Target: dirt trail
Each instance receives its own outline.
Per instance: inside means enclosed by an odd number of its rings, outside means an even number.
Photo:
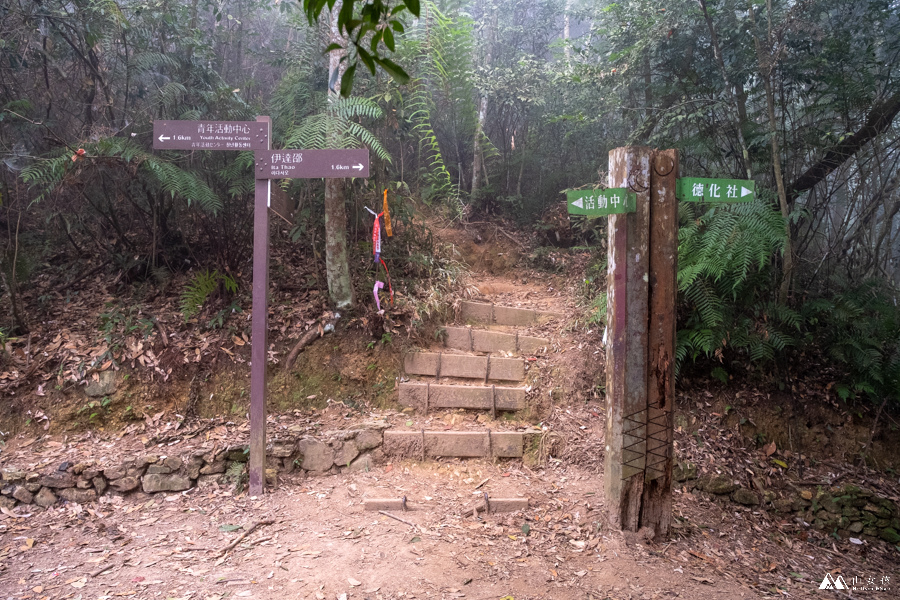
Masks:
[[[365,598],[604,598],[742,598],[751,591],[725,574],[713,573],[695,558],[684,564],[671,551],[661,557],[605,528],[596,475],[565,467],[539,472],[478,462],[393,465],[365,473],[292,482],[258,500],[208,488],[165,497],[136,495],[82,508],[76,505],[54,508],[19,522],[3,535],[6,568],[0,575],[0,588],[9,598],[219,598],[225,596],[260,598]],[[473,504],[475,486],[488,479],[479,489],[498,497],[524,494],[534,506],[523,514],[460,518],[462,508]],[[406,495],[415,509],[398,515],[416,527],[361,508],[364,497],[396,497]],[[216,555],[242,532],[221,530],[271,519],[275,523],[258,528],[224,558]]]
[[[0,515],[0,598],[23,600],[112,600],[116,598],[218,600],[224,598],[392,599],[427,598],[509,599],[592,598],[600,600],[711,599],[782,596],[792,598],[841,597],[847,594],[817,589],[826,572],[851,577],[891,578],[893,590],[899,589],[900,570],[891,547],[847,546],[824,548],[759,507],[744,507],[681,488],[675,490],[675,528],[670,540],[659,545],[609,528],[602,498],[603,403],[583,378],[596,371],[598,332],[563,330],[552,331],[554,351],[537,362],[541,377],[531,383],[547,401],[543,424],[547,427],[542,466],[529,469],[520,461],[394,461],[365,472],[306,478],[290,474],[262,498],[250,498],[212,484],[173,495],[107,495],[93,505],[62,504],[22,517],[25,506]],[[473,276],[477,300],[574,314],[574,294],[561,276],[508,272]],[[531,508],[520,513],[460,517],[484,491],[495,497],[528,496]],[[411,525],[363,508],[363,499],[405,496],[415,509],[396,515]],[[250,532],[232,551],[218,556],[254,523],[274,520]],[[864,591],[851,597],[895,598],[894,591]]]

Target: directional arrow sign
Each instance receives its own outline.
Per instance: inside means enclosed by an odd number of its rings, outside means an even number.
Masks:
[[[153,124],[153,149],[174,150],[259,150],[268,148],[268,129],[263,122],[251,121],[189,121],[155,120]]]
[[[749,180],[715,179],[687,177],[676,179],[676,197],[681,200],[688,201],[721,202],[751,202],[755,197],[755,181]]]
[[[636,212],[636,194],[625,188],[612,188],[603,190],[579,190],[567,192],[567,208],[569,214],[575,214],[593,216],[598,216]]]
[[[255,179],[314,178],[343,178],[356,177],[365,178],[369,177],[369,149],[333,149],[313,150],[285,149],[283,150],[255,151],[256,172]]]

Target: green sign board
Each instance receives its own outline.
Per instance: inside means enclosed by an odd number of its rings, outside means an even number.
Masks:
[[[610,188],[612,189],[579,190],[567,192],[567,208],[569,214],[574,214],[592,216],[600,216],[636,212],[636,194],[625,188]]]
[[[702,202],[751,202],[755,196],[755,182],[750,180],[714,179],[706,178],[686,177],[677,179],[676,186],[676,197],[681,200]]]

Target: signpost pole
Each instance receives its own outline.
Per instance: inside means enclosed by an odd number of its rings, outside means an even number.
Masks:
[[[656,152],[652,158],[650,200],[650,252],[648,352],[647,443],[647,464],[643,489],[641,525],[651,526],[660,538],[668,535],[672,514],[673,424],[676,323],[678,213],[675,189],[678,172],[678,151],[671,149]]]
[[[612,521],[624,530],[650,528],[655,537],[667,536],[671,517],[672,429],[672,407],[674,396],[675,289],[677,241],[677,209],[675,183],[678,167],[676,150],[656,152],[644,147],[624,147],[611,151],[609,157],[609,187],[626,187],[636,192],[636,210],[630,213],[609,215],[607,322],[610,344],[607,350],[607,415],[605,469],[605,493]]]
[[[251,496],[260,496],[264,493],[265,479],[266,423],[267,418],[266,401],[267,379],[266,375],[267,353],[267,310],[269,243],[269,220],[268,209],[270,201],[270,179],[257,179],[255,181],[254,214],[253,255],[251,366],[249,472],[249,491]],[[256,119],[266,124],[267,132],[266,150],[271,149],[271,119],[267,116],[261,116]]]
[[[636,192],[636,211],[631,213],[611,215],[609,219],[608,268],[608,299],[607,310],[608,336],[612,343],[607,349],[607,420],[605,466],[605,492],[612,522],[623,530],[638,531],[646,458],[646,382],[649,243],[650,149],[645,147],[624,147],[609,152],[609,186],[630,188]]]
[[[254,205],[251,360],[249,476],[250,496],[261,496],[264,492],[265,480],[267,361],[267,313],[269,234],[268,210],[271,204],[271,180],[287,178],[332,178],[369,177],[369,149],[339,149],[316,150],[288,149],[271,152],[271,119],[267,116],[258,116],[255,121],[180,121],[156,120],[153,124],[153,148],[165,150],[255,150],[255,188]]]

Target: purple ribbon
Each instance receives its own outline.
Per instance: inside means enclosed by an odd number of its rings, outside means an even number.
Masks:
[[[384,285],[383,281],[376,281],[373,288],[373,292],[378,310],[378,312],[381,312],[380,301],[378,293],[378,289],[383,289]]]

